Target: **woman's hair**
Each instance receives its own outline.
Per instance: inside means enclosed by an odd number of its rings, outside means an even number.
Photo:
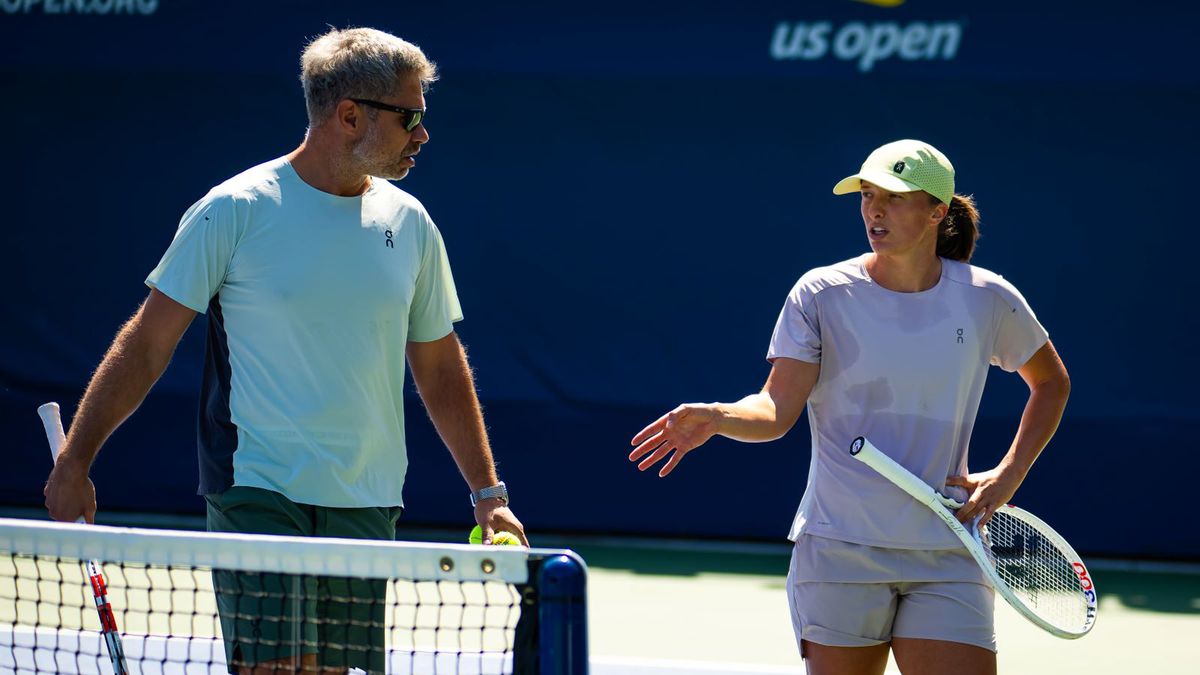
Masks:
[[[438,78],[436,67],[417,46],[385,32],[367,28],[332,29],[312,41],[303,52],[301,59],[302,70],[301,75],[310,125],[318,125],[328,118],[342,99],[356,97],[379,99],[394,94],[405,78],[415,74],[420,80],[423,89]]]
[[[946,216],[939,225],[938,238],[936,252],[938,256],[957,261],[968,262],[973,254],[980,235],[979,230],[980,214],[971,195],[954,194]],[[931,202],[940,203],[936,198],[930,196]]]

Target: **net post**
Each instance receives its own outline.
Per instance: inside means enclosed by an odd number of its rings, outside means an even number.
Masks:
[[[586,569],[581,559],[572,553],[550,556],[543,561],[538,574],[539,610],[540,675],[587,675],[588,669],[586,606]]]

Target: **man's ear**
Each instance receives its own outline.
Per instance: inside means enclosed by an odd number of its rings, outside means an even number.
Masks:
[[[332,118],[336,127],[342,134],[350,136],[357,136],[361,134],[365,126],[365,111],[351,100],[343,99],[337,104]]]

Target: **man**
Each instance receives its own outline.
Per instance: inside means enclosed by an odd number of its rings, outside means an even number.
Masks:
[[[209,530],[273,534],[393,539],[402,504],[401,489],[407,465],[402,406],[405,357],[431,419],[469,485],[476,518],[488,543],[495,530],[511,531],[527,544],[521,524],[507,506],[507,491],[496,474],[469,366],[452,326],[462,316],[442,238],[419,201],[385,181],[403,179],[426,141],[424,94],[437,71],[417,46],[375,29],[332,30],[313,41],[302,54],[302,79],[310,126],[301,146],[286,156],[254,167],[215,187],[185,213],[172,244],[148,278],[149,297],[118,334],[88,386],[44,494],[51,516],[60,521],[93,520],[97,501],[87,472],[103,442],[136,408],[167,365],[177,343],[196,313],[208,311],[208,341],[199,426],[200,493],[207,499]],[[309,607],[300,649],[285,639],[295,627],[286,621],[249,621],[246,616],[270,613],[261,600],[267,585],[291,582],[218,572],[215,580],[231,672],[252,673],[321,668],[343,673],[348,667],[382,670],[382,588],[344,587],[348,580],[311,580],[309,591],[334,600]],[[244,604],[253,596],[261,599],[252,609]],[[274,608],[289,617],[287,605]]]

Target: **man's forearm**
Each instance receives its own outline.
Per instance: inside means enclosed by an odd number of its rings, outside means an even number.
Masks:
[[[135,411],[165,369],[171,355],[156,353],[145,341],[138,330],[141,316],[140,311],[121,328],[90,381],[71,424],[62,457],[84,467],[89,467],[103,444],[116,428]]]
[[[450,358],[440,359],[418,383],[420,393],[431,420],[454,459],[465,480],[473,491],[496,484],[498,480],[471,372],[464,353],[455,341],[456,348]]]

